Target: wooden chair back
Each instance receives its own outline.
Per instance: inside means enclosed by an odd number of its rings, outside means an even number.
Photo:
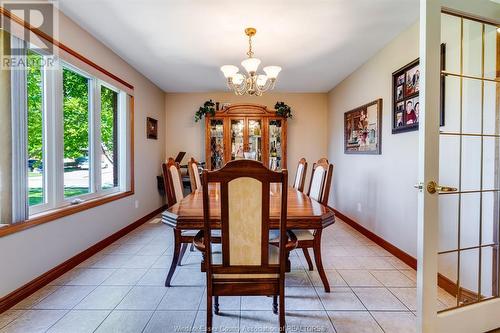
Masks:
[[[330,164],[326,158],[320,158],[317,162],[313,164],[313,168],[312,172],[311,179],[308,191],[308,196],[317,201],[327,206],[328,201],[331,183],[333,175],[333,164]]]
[[[299,191],[303,193],[305,180],[307,169],[307,163],[305,158],[301,158],[298,163],[297,168],[296,174],[293,187]]]
[[[179,164],[171,157],[169,157],[167,163],[162,163],[162,170],[164,182],[165,192],[167,196],[167,202],[170,207],[180,201],[184,197],[183,190],[182,178]]]
[[[191,185],[191,189],[194,193],[194,191],[199,189],[200,190],[202,189],[200,173],[199,174],[198,163],[192,156],[191,158],[188,162],[188,172],[190,180]]]
[[[211,283],[212,279],[222,276],[227,279],[238,278],[269,278],[268,274],[283,279],[286,267],[286,254],[285,245],[287,241],[286,229],[287,207],[287,169],[278,172],[270,171],[259,162],[248,160],[229,161],[224,167],[216,171],[210,171],[204,170],[202,178],[203,193],[204,235],[211,235],[210,214],[208,183],[218,183],[220,187],[221,215],[221,232],[222,258],[214,261],[211,251],[211,237],[204,237],[204,243],[206,251],[205,263],[207,275],[207,286]],[[279,242],[279,247],[270,248],[279,251],[279,261],[275,264],[270,262],[269,226],[270,210],[270,183],[281,183],[282,188],[281,195]]]

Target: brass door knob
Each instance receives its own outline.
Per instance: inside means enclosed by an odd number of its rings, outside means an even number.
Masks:
[[[439,185],[435,182],[434,181],[430,181],[427,185],[426,188],[428,192],[428,193],[433,194],[437,192],[456,192],[459,190],[456,188],[447,186],[443,186]]]

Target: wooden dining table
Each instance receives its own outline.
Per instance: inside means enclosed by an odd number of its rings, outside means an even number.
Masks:
[[[288,187],[287,218],[287,229],[298,229],[321,230],[331,225],[335,222],[335,216],[333,211],[328,207],[310,198],[302,192],[299,191],[294,188]],[[203,205],[203,196],[201,190],[196,190],[162,213],[162,222],[173,228],[174,231],[189,230],[199,230],[204,228]],[[270,229],[279,229],[281,184],[271,184],[270,191]],[[220,193],[219,186],[215,184],[209,184],[210,215],[211,225],[212,229],[220,229]],[[178,263],[175,255],[170,266],[169,274],[171,277],[174,272]],[[318,271],[324,283],[328,284],[323,267],[317,267]]]

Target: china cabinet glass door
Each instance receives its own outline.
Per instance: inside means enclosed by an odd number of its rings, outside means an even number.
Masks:
[[[221,168],[225,164],[224,149],[224,119],[210,119],[210,162],[211,170],[215,170]]]
[[[270,119],[269,122],[268,134],[269,136],[268,142],[269,144],[268,148],[269,158],[269,170],[281,170],[283,166],[282,165],[283,160],[282,143],[283,136],[282,125],[282,119]]]
[[[262,161],[262,119],[248,119],[248,142],[246,148],[247,148],[244,153],[244,157],[247,159]]]
[[[245,119],[230,119],[230,131],[231,153],[231,160],[244,159],[245,143],[244,137],[245,127]]]

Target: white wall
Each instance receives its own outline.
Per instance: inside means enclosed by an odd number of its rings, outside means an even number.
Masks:
[[[132,84],[135,88],[135,195],[29,229],[0,238],[0,298],[78,253],[158,208],[162,206],[162,200],[158,193],[156,183],[156,175],[160,174],[160,166],[165,154],[165,99],[162,91],[101,43],[61,13],[59,39],[64,43],[114,74]],[[147,140],[145,136],[145,123],[147,115],[159,120],[159,140]],[[139,200],[139,208],[135,209],[135,200]]]
[[[175,156],[180,151],[187,151],[184,162],[192,156],[201,161],[205,161],[205,140],[204,119],[198,123],[194,123],[194,113],[207,100],[211,99],[215,101],[233,103],[254,103],[264,105],[273,110],[276,101],[282,101],[291,106],[293,113],[293,119],[289,119],[287,125],[287,160],[290,177],[294,177],[298,160],[304,156],[310,164],[308,175],[312,167],[312,162],[327,155],[327,93],[267,93],[260,97],[248,96],[238,96],[228,92],[215,92],[211,93],[166,93],[167,141],[167,156]]]
[[[416,256],[417,208],[417,193],[413,186],[417,181],[418,163],[418,131],[396,134],[391,134],[392,115],[391,108],[392,98],[391,89],[392,73],[401,67],[418,58],[419,48],[419,33],[418,24],[414,24],[388,44],[377,54],[328,93],[328,158],[336,165],[329,203],[341,212],[359,223],[363,226],[411,255]],[[383,98],[382,125],[382,155],[344,155],[344,129],[343,118],[345,112],[379,98]]]

